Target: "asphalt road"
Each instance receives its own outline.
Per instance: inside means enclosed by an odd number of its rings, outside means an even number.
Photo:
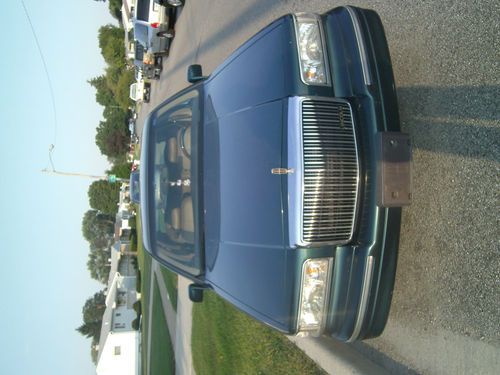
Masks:
[[[375,9],[380,15],[385,27],[391,53],[399,99],[402,130],[411,134],[414,146],[413,161],[414,202],[410,207],[404,209],[396,282],[390,317],[382,337],[353,345],[356,349],[390,371],[396,373],[455,374],[459,373],[500,374],[500,229],[499,221],[500,113],[500,1],[461,2],[437,1],[350,1],[349,4]],[[274,19],[285,13],[300,11],[322,12],[346,2],[317,1],[215,0],[188,0],[176,25],[176,35],[160,81],[153,84],[152,102],[142,106],[140,119],[144,118],[151,108],[187,85],[186,69],[189,64],[200,63],[207,75],[243,42]],[[329,346],[328,339],[323,339],[324,345]]]

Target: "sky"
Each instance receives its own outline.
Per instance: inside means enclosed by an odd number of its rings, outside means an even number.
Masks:
[[[68,177],[41,173],[42,169],[49,167],[49,146],[54,143],[53,160],[57,171],[103,175],[109,166],[95,144],[95,130],[102,117],[102,108],[95,101],[95,91],[86,81],[103,73],[104,63],[98,47],[97,32],[99,27],[108,23],[116,24],[108,12],[107,3],[84,0],[24,0],[44,57],[54,93],[57,125],[55,121],[49,85],[36,43],[20,0],[3,1],[0,46],[1,53],[0,126],[0,154],[4,171],[0,186],[0,206],[3,210],[0,228],[1,243],[0,250],[1,264],[0,283],[2,287],[0,317],[2,328],[0,343],[1,374],[91,374],[96,372],[90,357],[90,341],[74,330],[83,322],[81,312],[84,301],[104,287],[90,278],[86,265],[89,246],[81,235],[81,222],[84,213],[89,209],[87,191],[92,180],[80,177]]]

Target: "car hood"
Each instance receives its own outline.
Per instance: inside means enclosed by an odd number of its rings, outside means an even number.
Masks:
[[[287,248],[284,239],[286,235],[286,197],[283,192],[286,176],[271,173],[273,168],[284,168],[284,143],[287,103],[290,87],[286,78],[290,69],[290,59],[286,58],[290,29],[285,19],[280,19],[256,35],[236,51],[205,83],[204,136],[204,170],[205,248],[205,279],[221,295],[247,313],[283,331],[290,331],[296,307],[294,300],[296,272],[290,272],[294,252]]]
[[[244,311],[283,331],[289,331],[295,315],[293,298],[295,275],[289,270],[290,252],[285,243],[285,206],[286,198],[283,194],[284,176],[272,173],[272,169],[283,167],[282,157],[284,101],[276,100],[209,121],[205,126],[204,195],[205,219],[205,247],[206,281],[220,294]]]

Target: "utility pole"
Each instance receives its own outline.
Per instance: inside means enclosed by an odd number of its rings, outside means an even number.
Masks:
[[[101,176],[81,173],[73,172],[68,172],[56,171],[53,163],[52,156],[52,152],[55,146],[52,143],[49,147],[49,157],[50,163],[53,169],[51,170],[47,168],[40,170],[44,173],[47,173],[56,175],[69,176],[81,177],[99,180],[106,180],[111,183],[120,182],[129,182],[129,179],[119,178],[114,175]]]

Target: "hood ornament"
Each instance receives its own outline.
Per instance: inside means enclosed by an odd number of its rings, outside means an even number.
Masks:
[[[296,171],[292,168],[272,168],[271,171],[272,174],[282,175],[285,174],[291,174],[295,172]]]

